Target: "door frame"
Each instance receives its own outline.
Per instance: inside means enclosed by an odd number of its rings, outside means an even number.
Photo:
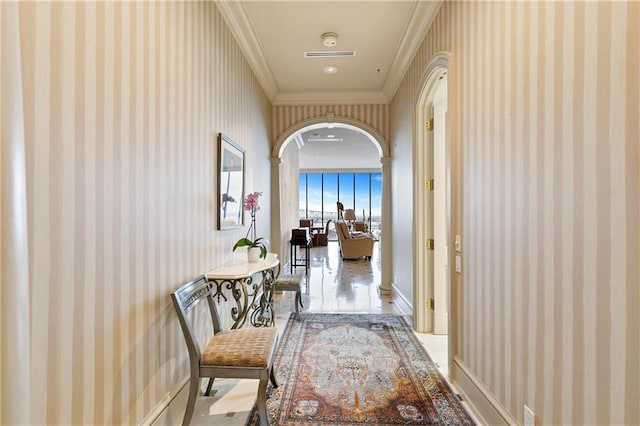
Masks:
[[[392,248],[393,230],[391,224],[391,199],[392,195],[391,184],[391,167],[392,159],[388,142],[380,132],[373,127],[363,122],[331,113],[327,113],[326,115],[308,118],[295,123],[281,133],[272,146],[271,155],[271,206],[280,206],[271,215],[271,239],[272,247],[278,247],[281,259],[288,259],[287,239],[286,234],[295,224],[285,223],[280,209],[284,208],[280,194],[283,183],[281,178],[282,156],[284,151],[288,144],[294,141],[296,135],[311,129],[332,126],[349,128],[366,135],[378,150],[380,157],[382,178],[381,209],[381,228],[386,242],[381,241],[380,245],[381,253],[381,281],[378,285],[379,294],[392,295],[392,269],[393,253]],[[298,212],[298,203],[296,203],[294,211]]]
[[[455,78],[454,57],[451,52],[439,52],[432,57],[425,68],[419,84],[415,105],[413,149],[414,193],[413,229],[415,234],[413,271],[414,279],[413,304],[414,308],[413,323],[414,329],[419,332],[433,332],[433,312],[426,309],[426,299],[433,297],[433,283],[429,286],[424,285],[432,274],[433,260],[427,256],[426,239],[432,238],[433,214],[433,194],[428,193],[425,188],[426,181],[433,175],[433,150],[428,147],[433,141],[433,134],[425,129],[424,118],[431,115],[430,106],[440,77],[446,72],[447,79],[448,127],[446,137],[449,153],[448,175],[450,182],[448,190],[448,202],[450,209],[448,217],[449,231],[448,252],[449,278],[450,288],[448,301],[449,367],[451,367],[455,346],[456,304],[456,295],[454,290],[455,278],[455,251],[451,249],[453,245],[453,235],[460,234],[456,227],[455,215],[457,206],[459,166],[455,121],[456,116],[455,93]]]

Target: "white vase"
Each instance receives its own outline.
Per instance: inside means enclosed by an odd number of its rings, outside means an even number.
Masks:
[[[247,252],[248,258],[248,262],[253,263],[255,263],[259,261],[261,250],[259,247],[249,247]]]

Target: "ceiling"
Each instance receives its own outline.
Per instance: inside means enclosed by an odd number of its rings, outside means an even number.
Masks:
[[[299,167],[301,172],[332,172],[342,170],[364,170],[373,171],[381,169],[380,157],[381,155],[377,148],[367,136],[356,130],[337,126],[333,128],[323,127],[306,130],[294,138],[299,148]]]
[[[318,1],[243,1],[218,1],[219,8],[269,99],[276,105],[293,104],[388,103],[394,95],[442,0]],[[342,51],[356,51],[352,57],[305,57],[305,52]],[[337,35],[337,44],[331,48],[324,45],[322,35],[330,31]],[[326,66],[333,66],[338,69],[333,75],[323,71]]]
[[[261,0],[253,1],[217,1],[222,14],[270,101],[275,105],[389,103],[396,91],[412,59],[443,0],[381,0],[373,1],[351,0],[334,1],[308,0],[279,1]],[[380,169],[380,152],[366,135],[354,128],[313,126],[293,136],[299,150],[299,168],[304,171],[371,170]],[[305,57],[305,52],[331,53],[337,51],[354,51],[355,55],[347,57]],[[323,42],[323,33],[334,32],[338,38],[335,46],[328,47]],[[338,71],[331,75],[323,72],[326,66],[336,67]]]

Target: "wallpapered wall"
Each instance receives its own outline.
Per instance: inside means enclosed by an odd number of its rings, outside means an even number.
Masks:
[[[156,414],[154,410],[165,405],[187,378],[186,349],[168,294],[181,283],[240,254],[231,252],[232,245],[245,231],[216,231],[216,134],[223,131],[247,150],[246,191],[264,191],[257,220],[262,233],[268,238],[270,189],[269,144],[271,107],[213,2],[19,2],[19,15],[26,149],[31,346],[30,372],[32,401],[29,424],[138,424]]]
[[[462,169],[454,171],[461,179],[454,191],[461,203],[453,218],[454,232],[462,235],[463,273],[454,284],[459,294],[458,327],[454,331],[458,369],[465,369],[488,398],[494,398],[510,419],[523,423],[523,404],[532,408],[539,424],[640,424],[640,247],[640,85],[640,2],[469,2],[445,2],[391,105],[391,143],[397,143],[394,167],[403,158],[410,158],[413,110],[426,63],[439,50],[455,54],[455,72],[449,75],[457,89],[455,116]],[[394,230],[411,219],[396,196],[394,200]],[[410,174],[397,174],[394,187],[411,185]],[[394,256],[396,271],[404,256]]]
[[[387,141],[389,136],[388,130],[389,120],[389,106],[382,104],[363,104],[361,105],[278,105],[273,107],[272,120],[272,140],[275,141],[288,129],[302,121],[312,118],[325,117],[330,113],[342,117],[357,120],[370,126],[379,132]]]

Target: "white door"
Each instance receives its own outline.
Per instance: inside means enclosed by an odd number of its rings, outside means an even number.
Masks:
[[[448,246],[449,236],[448,225],[450,212],[448,199],[449,187],[449,172],[448,147],[446,131],[448,127],[447,118],[448,109],[447,100],[447,83],[446,74],[439,81],[433,101],[434,138],[433,136],[434,190],[433,216],[434,224],[433,228],[434,236],[434,326],[433,330],[434,334],[448,334],[448,305],[449,281]]]

